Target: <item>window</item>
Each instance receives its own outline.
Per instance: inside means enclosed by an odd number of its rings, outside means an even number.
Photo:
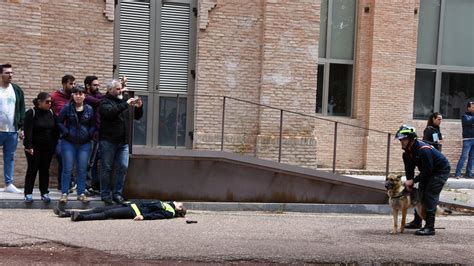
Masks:
[[[127,88],[143,99],[144,116],[138,121],[134,121],[134,131],[133,144],[152,147],[159,146],[178,146],[191,148],[192,144],[189,132],[193,129],[192,119],[185,119],[192,116],[193,102],[187,100],[188,95],[193,93],[194,87],[194,76],[193,78],[196,17],[196,0],[118,0],[118,18],[116,23],[115,46],[117,53],[114,60],[116,67],[115,76],[128,76]],[[177,99],[180,99],[177,107]]]
[[[324,115],[337,116],[350,116],[352,107],[353,62],[354,54],[355,16],[356,6],[356,0],[321,0],[321,15],[319,49],[319,59],[316,104],[316,112]]]
[[[471,27],[474,23],[474,1],[466,0],[421,0],[418,34],[417,61],[417,66],[415,80],[414,119],[426,119],[432,112],[439,111],[446,119],[459,119],[465,111],[467,102],[473,100],[474,94],[474,32]]]

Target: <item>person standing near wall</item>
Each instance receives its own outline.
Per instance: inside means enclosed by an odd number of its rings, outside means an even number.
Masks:
[[[107,83],[107,92],[100,105],[99,110],[101,119],[100,136],[101,157],[100,180],[101,198],[107,204],[113,204],[112,200],[120,204],[124,202],[122,193],[126,174],[128,168],[129,152],[128,134],[129,130],[129,107],[134,107],[134,119],[139,119],[143,116],[142,102],[140,98],[124,98],[123,93],[126,89],[124,89],[121,81],[115,79]],[[111,174],[115,171],[114,178]],[[113,179],[116,184],[111,184]]]
[[[100,182],[98,174],[98,162],[100,158],[99,136],[100,122],[100,115],[98,111],[101,101],[104,96],[100,91],[100,84],[97,76],[91,75],[85,77],[84,82],[86,93],[85,103],[93,107],[94,113],[96,120],[96,130],[97,130],[92,139],[92,146],[88,164],[88,171],[87,180],[86,184],[87,190],[90,194],[100,194]]]
[[[25,196],[24,200],[28,203],[33,202],[32,192],[34,187],[36,176],[39,170],[39,187],[41,195],[41,200],[46,203],[50,202],[49,191],[49,171],[52,158],[54,154],[58,136],[58,131],[53,113],[50,108],[51,104],[51,96],[45,92],[40,92],[37,97],[33,100],[34,107],[26,112],[24,125],[25,131],[25,137],[23,142],[28,166],[26,171],[24,192]]]
[[[455,174],[455,178],[459,179],[461,176],[461,171],[467,158],[466,174],[466,178],[472,178],[472,173],[474,150],[474,102],[467,102],[467,112],[463,115],[461,119],[462,123],[462,129],[463,145],[461,154],[457,165]]]
[[[76,165],[77,177],[77,199],[85,204],[89,201],[85,194],[85,187],[87,164],[91,148],[91,141],[92,137],[95,132],[95,122],[94,113],[92,107],[84,103],[85,95],[85,89],[81,86],[75,86],[72,91],[73,101],[64,107],[60,112],[57,123],[61,131],[61,150],[63,170],[61,175],[62,177],[62,195],[59,202],[66,203],[68,198],[70,178],[73,166]]]
[[[11,64],[2,64],[0,67],[0,72],[1,76],[0,81],[0,144],[3,148],[3,152],[5,192],[16,193],[23,193],[13,184],[14,180],[13,176],[14,170],[14,158],[18,142],[18,136],[22,139],[24,138],[23,127],[25,111],[24,94],[21,88],[12,82],[12,78],[14,74]]]
[[[440,129],[440,125],[442,121],[442,116],[439,112],[435,112],[430,115],[430,116],[427,122],[427,126],[424,130],[423,138],[423,142],[427,143],[431,145],[439,151],[441,152],[442,148],[442,144],[443,140],[442,135]]]
[[[51,104],[51,108],[56,118],[58,117],[60,113],[64,106],[68,104],[71,100],[71,95],[72,89],[75,85],[75,77],[71,75],[67,74],[62,77],[62,87],[50,94],[52,100]],[[57,178],[58,186],[58,190],[62,190],[61,184],[62,176],[61,178],[62,170],[61,144],[61,139],[59,139],[57,144],[55,153],[58,164],[58,180]]]

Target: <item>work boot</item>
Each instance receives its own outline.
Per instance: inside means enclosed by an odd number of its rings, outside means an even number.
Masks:
[[[426,222],[425,227],[416,231],[415,234],[416,235],[426,236],[431,235],[435,235],[434,223],[435,221],[435,214],[432,213],[428,214],[427,212]]]
[[[77,200],[82,202],[83,203],[89,203],[90,200],[87,198],[85,194],[80,194],[82,195],[78,195]]]
[[[65,193],[64,192],[59,200],[60,203],[65,203],[63,204],[67,203],[68,199],[68,194]]]
[[[53,211],[57,216],[62,217],[71,217],[72,213],[70,212],[72,211],[62,210],[58,207],[54,207],[53,210]]]
[[[415,209],[414,214],[414,220],[410,222],[403,227],[406,229],[420,229],[422,224],[422,220],[420,216],[417,213]]]
[[[74,211],[73,213],[72,211],[71,220],[74,221],[79,221],[83,220],[83,215],[78,211]]]
[[[118,204],[122,204],[124,203],[124,199],[121,195],[117,195],[113,197],[113,201],[117,203]]]

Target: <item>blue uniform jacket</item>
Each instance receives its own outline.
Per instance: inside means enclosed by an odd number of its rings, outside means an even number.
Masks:
[[[161,201],[154,201],[150,202],[137,202],[136,204],[144,218],[146,220],[163,219],[167,219],[172,218],[176,215],[175,214],[165,209]],[[171,202],[166,202],[174,209],[175,209],[175,205]]]
[[[407,180],[413,179],[414,183],[425,181],[429,180],[434,174],[441,173],[450,173],[450,166],[448,161],[444,155],[432,146],[416,139],[410,150],[406,150],[403,154],[403,159],[405,166],[405,171]],[[415,167],[417,167],[420,173],[415,178]]]

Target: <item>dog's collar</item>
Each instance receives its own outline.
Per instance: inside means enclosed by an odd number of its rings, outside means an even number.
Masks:
[[[398,195],[394,196],[391,196],[392,199],[399,198],[404,196],[406,195],[402,192],[404,191],[400,192]]]

